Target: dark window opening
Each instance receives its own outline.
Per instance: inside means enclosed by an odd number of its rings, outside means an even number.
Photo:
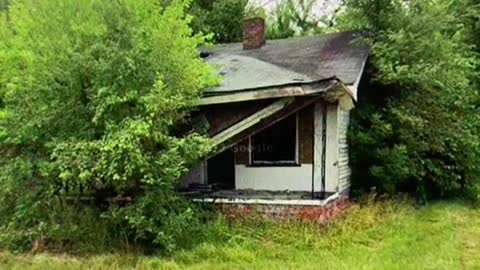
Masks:
[[[294,114],[265,129],[251,137],[251,161],[252,165],[284,164],[289,165],[296,164],[297,142],[297,115]]]

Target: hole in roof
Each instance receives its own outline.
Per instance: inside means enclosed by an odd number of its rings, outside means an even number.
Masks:
[[[300,78],[294,78],[291,80],[296,81],[304,81],[304,79]]]

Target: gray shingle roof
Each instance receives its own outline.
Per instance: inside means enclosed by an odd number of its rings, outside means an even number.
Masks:
[[[206,51],[209,55],[205,60],[217,67],[224,80],[222,85],[206,90],[206,94],[222,93],[233,91],[249,90],[282,85],[307,83],[336,77],[345,84],[352,85],[360,78],[368,53],[368,46],[359,39],[360,35],[355,32],[343,32],[316,36],[267,41],[263,48],[251,50],[243,50],[242,43],[235,43],[218,45],[214,48]]]

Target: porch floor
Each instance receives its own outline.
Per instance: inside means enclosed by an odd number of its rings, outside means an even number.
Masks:
[[[237,190],[222,190],[210,192],[205,192],[192,194],[188,194],[192,197],[197,198],[231,199],[268,200],[323,200],[329,197],[335,193],[331,192],[315,192],[312,197],[312,192],[304,191],[280,191],[258,190],[253,190],[249,189],[241,190],[235,189]]]

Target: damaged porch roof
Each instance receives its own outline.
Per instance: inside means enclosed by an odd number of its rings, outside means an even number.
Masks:
[[[352,92],[354,98],[356,98],[356,87],[361,77],[369,51],[367,45],[359,39],[361,35],[355,31],[314,36],[277,40],[269,40],[260,49],[244,50],[241,43],[234,43],[218,45],[211,49],[206,49],[202,52],[208,55],[205,60],[215,66],[223,77],[223,84],[206,90],[203,95],[207,96],[229,95],[234,93],[279,87],[311,84],[335,79],[348,86]]]

